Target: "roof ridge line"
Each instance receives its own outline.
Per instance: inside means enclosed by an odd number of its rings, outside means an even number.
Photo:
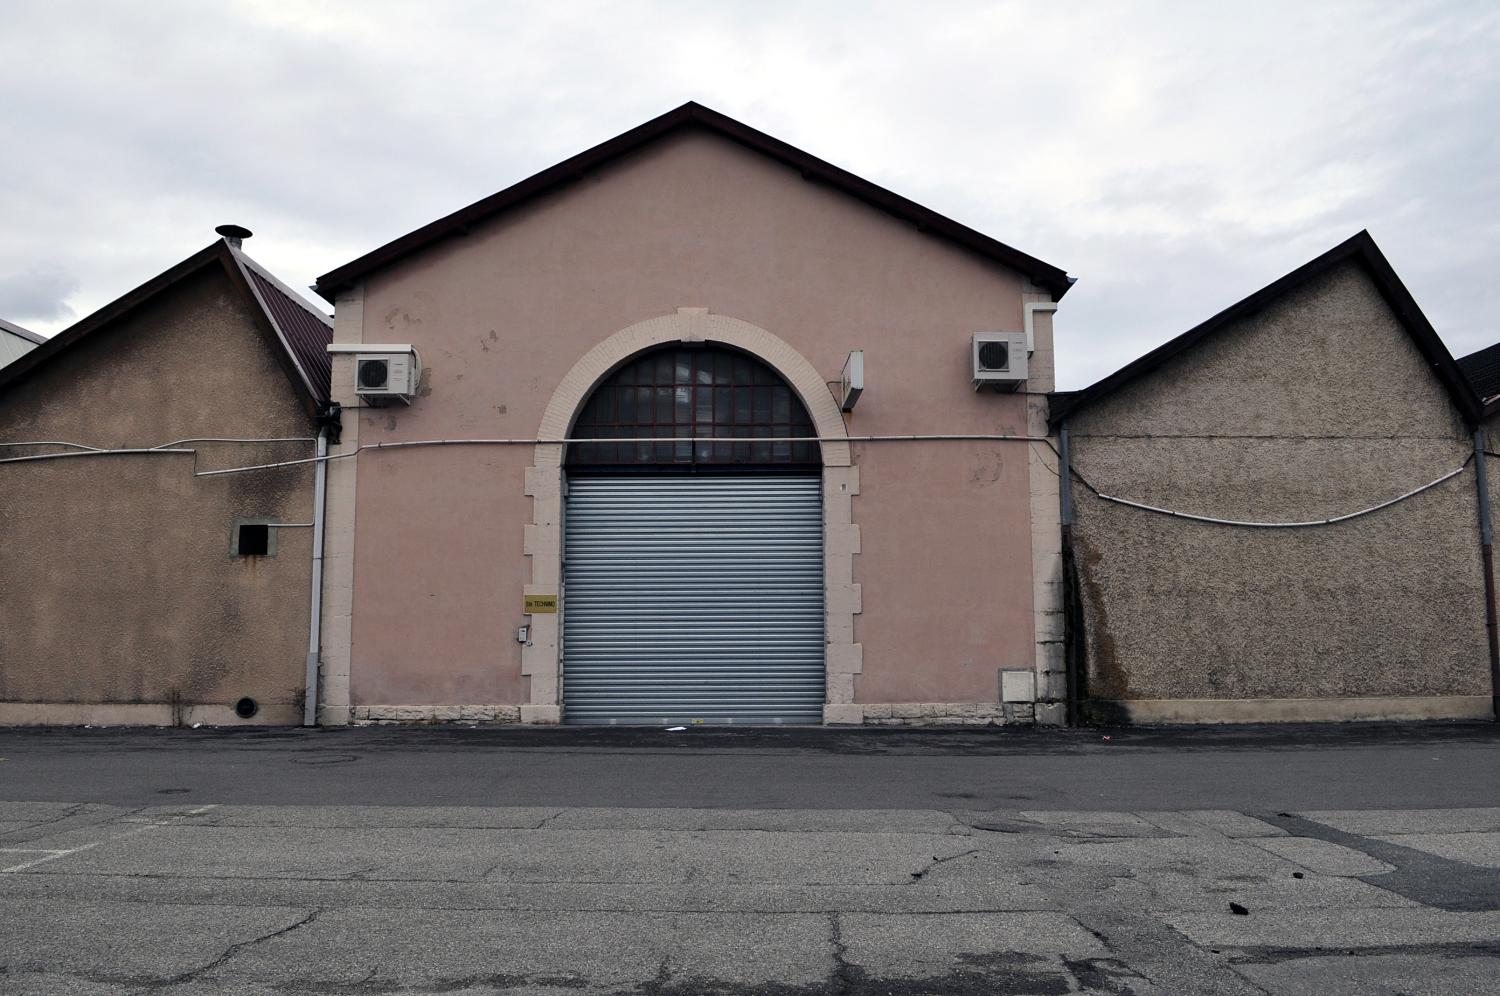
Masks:
[[[820,181],[834,190],[1027,277],[1059,300],[1075,282],[1066,271],[786,142],[696,102],[692,100],[401,235],[318,277],[315,289],[327,300],[373,273],[511,209],[567,186],[589,171],[611,163],[683,128],[698,127],[801,173],[805,179]]]

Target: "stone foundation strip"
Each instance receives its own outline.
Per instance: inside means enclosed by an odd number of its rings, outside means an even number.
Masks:
[[[1031,703],[948,703],[841,704],[829,707],[825,719],[831,724],[897,726],[988,725],[1031,723],[1035,720],[1035,709]],[[527,714],[525,707],[515,704],[465,704],[461,705],[375,705],[353,706],[353,722],[362,725],[413,723],[479,722],[492,723],[514,723],[559,722],[552,715],[539,720]]]

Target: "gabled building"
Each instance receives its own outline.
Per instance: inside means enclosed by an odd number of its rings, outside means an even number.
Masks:
[[[690,103],[324,274],[316,288],[337,306],[332,398],[348,413],[331,468],[324,643],[324,721],[467,719],[644,724],[1062,721],[1057,460],[1047,441],[1047,394],[1053,388],[1052,313],[1072,282],[1063,271],[730,118]]]
[[[1052,422],[1063,430],[1073,474],[1063,524],[1072,567],[1072,662],[1085,716],[1141,722],[1479,718],[1492,716],[1496,652],[1485,626],[1495,605],[1479,499],[1484,409],[1473,387],[1368,234],[1361,233],[1081,392],[1057,397]]]
[[[330,320],[249,258],[234,238],[215,242],[0,369],[0,657],[0,723],[292,723],[302,717],[312,597],[315,507],[313,458],[328,387]],[[215,469],[294,460],[303,462],[250,475],[211,476]]]

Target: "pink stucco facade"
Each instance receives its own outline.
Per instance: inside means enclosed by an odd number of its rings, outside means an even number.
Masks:
[[[568,185],[374,273],[357,292],[362,308],[352,324],[340,302],[340,339],[414,345],[425,371],[412,405],[356,411],[358,444],[417,439],[536,438],[549,402],[580,357],[622,328],[685,308],[704,308],[766,330],[792,347],[827,381],[836,381],[849,350],[865,350],[868,390],[845,422],[851,436],[950,433],[1026,435],[1037,424],[1026,394],[975,393],[968,363],[972,332],[1022,329],[1025,277],[713,134],[688,131],[666,137]],[[851,510],[859,539],[852,577],[863,593],[853,638],[864,649],[853,697],[859,703],[998,702],[1000,668],[1030,669],[1036,661],[1029,444],[1003,441],[875,442],[852,444],[860,484]],[[525,484],[533,446],[495,445],[363,451],[356,462],[347,685],[350,706],[530,702],[516,631],[530,571],[522,537],[535,512]],[[1051,369],[1051,336],[1039,341],[1034,367]]]

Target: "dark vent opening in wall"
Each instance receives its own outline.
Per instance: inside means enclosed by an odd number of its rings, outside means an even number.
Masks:
[[[258,704],[256,700],[250,697],[243,697],[236,702],[234,706],[234,710],[237,716],[243,719],[249,719],[256,715],[258,711]]]
[[[239,528],[237,550],[241,556],[264,556],[268,554],[269,546],[269,526],[265,524],[241,524]]]

